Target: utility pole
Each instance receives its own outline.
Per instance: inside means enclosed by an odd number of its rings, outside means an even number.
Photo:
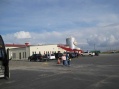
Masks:
[[[94,52],[95,50],[95,42],[94,44]]]

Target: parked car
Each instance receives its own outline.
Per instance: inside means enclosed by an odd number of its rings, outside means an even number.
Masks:
[[[48,57],[48,59],[55,59],[55,54],[49,54]]]
[[[69,55],[71,58],[75,58],[76,56],[76,54],[74,53],[69,53]]]
[[[40,54],[33,54],[33,55],[28,57],[28,60],[31,61],[43,61],[43,56]]]
[[[81,52],[81,56],[94,56],[96,54],[92,52],[83,52],[82,54]]]
[[[69,53],[68,53],[71,58],[77,58],[79,55],[79,53],[71,52]]]
[[[96,55],[94,56],[99,56],[100,52],[100,50],[95,50],[90,52],[92,52]]]

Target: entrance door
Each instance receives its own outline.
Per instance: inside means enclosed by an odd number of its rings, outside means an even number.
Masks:
[[[19,53],[19,59],[21,59],[21,53]]]

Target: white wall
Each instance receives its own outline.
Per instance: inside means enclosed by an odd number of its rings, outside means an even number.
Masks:
[[[44,52],[46,53],[47,52],[51,53],[49,52],[53,53],[51,52],[56,52],[60,51],[62,53],[66,50],[64,50],[60,48],[56,46],[58,45],[40,45],[38,46],[30,46],[22,48],[17,48],[9,49],[9,57],[11,58],[12,56],[12,60],[23,60],[27,60],[29,56],[31,56],[33,53],[36,54],[34,53],[39,54],[39,51],[43,56]],[[21,56],[21,59],[20,58]]]
[[[40,52],[43,56],[44,52],[46,53],[47,52],[51,53],[49,52],[53,53],[51,52],[57,52],[58,50],[58,49],[57,45],[42,45],[38,46],[30,46],[30,55],[32,55],[34,53],[38,54]]]
[[[12,60],[23,60],[27,59],[26,53],[27,55],[26,50],[26,48],[15,48],[13,49],[9,49],[9,57],[11,58],[12,56]]]

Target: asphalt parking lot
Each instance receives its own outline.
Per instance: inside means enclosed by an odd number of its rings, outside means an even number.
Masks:
[[[119,54],[100,54],[102,55],[91,57],[81,57],[73,59],[72,59],[70,67],[66,66],[64,66],[61,64],[57,64],[57,62],[56,60],[52,60],[47,62],[30,62],[26,60],[27,61],[10,61],[10,66],[11,78],[8,80],[0,79],[0,89],[119,89]]]

